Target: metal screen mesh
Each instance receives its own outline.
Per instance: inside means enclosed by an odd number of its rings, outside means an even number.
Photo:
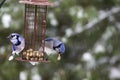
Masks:
[[[26,4],[25,5],[25,28],[24,26],[25,30],[24,28],[25,32],[24,30],[25,37],[24,35],[25,39],[25,45],[26,43],[25,48],[25,50],[32,49],[36,51],[37,51],[41,48],[43,53],[44,49],[44,45],[45,43],[44,41],[46,29],[46,18],[47,6],[34,5]]]

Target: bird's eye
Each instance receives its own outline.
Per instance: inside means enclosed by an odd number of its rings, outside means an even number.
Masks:
[[[11,35],[12,39],[15,35]]]

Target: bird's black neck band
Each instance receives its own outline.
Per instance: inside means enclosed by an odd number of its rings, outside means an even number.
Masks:
[[[53,48],[55,51],[55,49],[60,47],[62,44],[62,43],[57,46],[54,46]]]
[[[19,36],[17,36],[16,40],[17,38],[17,43],[14,45],[17,46],[21,44],[21,42],[19,40]]]

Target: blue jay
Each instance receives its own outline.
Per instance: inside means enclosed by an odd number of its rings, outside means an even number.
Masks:
[[[59,60],[60,60],[60,56],[62,53],[63,55],[65,51],[65,47],[64,43],[55,38],[51,37],[49,37],[45,39],[45,51],[47,55],[54,54],[54,53],[58,53],[59,54],[58,59]]]
[[[15,33],[11,33],[7,38],[9,39],[12,44],[12,53],[8,60],[10,61],[13,60],[15,54],[19,55],[20,52],[24,49],[25,45],[25,41],[23,37],[19,34]]]

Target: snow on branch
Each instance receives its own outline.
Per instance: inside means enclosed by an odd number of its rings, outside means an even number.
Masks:
[[[89,29],[93,27],[100,22],[105,19],[109,17],[109,16],[113,16],[112,15],[117,13],[120,12],[120,7],[113,7],[111,10],[107,11],[102,11],[104,10],[100,11],[99,12],[98,17],[91,21],[87,24],[84,26],[84,30]]]
[[[67,38],[74,35],[78,34],[84,31],[92,28],[96,26],[94,25],[96,25],[105,19],[110,17],[120,12],[120,7],[114,7],[111,9],[106,11],[104,10],[100,10],[98,13],[98,17],[97,17],[91,21],[86,24],[81,31],[77,32],[79,31],[72,30],[72,34],[68,35],[70,36],[65,35]],[[66,31],[67,35],[68,34],[70,33]],[[80,26],[79,27],[80,29]]]

